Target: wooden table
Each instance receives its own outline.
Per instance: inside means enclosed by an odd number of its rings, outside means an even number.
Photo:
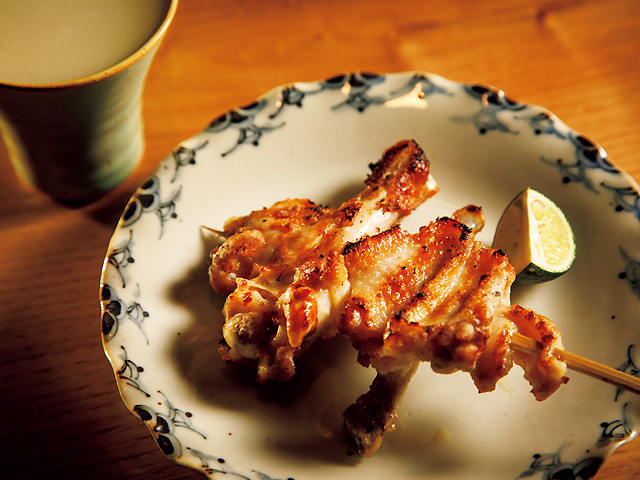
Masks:
[[[102,352],[98,287],[102,260],[117,219],[131,193],[179,142],[194,135],[218,114],[248,102],[273,87],[293,81],[312,81],[349,71],[391,72],[412,70],[429,71],[455,80],[496,85],[516,100],[545,106],[576,130],[601,144],[614,162],[640,181],[640,3],[636,0],[552,1],[548,0],[474,1],[437,0],[432,2],[357,0],[348,2],[335,0],[309,1],[181,0],[177,16],[153,64],[145,94],[147,149],[140,167],[125,183],[100,200],[81,208],[67,208],[18,182],[2,148],[0,155],[0,348],[2,367],[0,378],[1,478],[98,479],[201,479],[198,473],[167,460],[152,440],[145,426],[127,411],[119,397],[111,368]],[[597,475],[598,480],[629,480],[640,477],[640,440],[632,441],[615,452]]]

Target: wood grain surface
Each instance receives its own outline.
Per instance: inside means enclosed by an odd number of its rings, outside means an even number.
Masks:
[[[119,397],[111,369],[101,347],[98,289],[102,260],[118,218],[132,192],[179,142],[193,136],[218,114],[247,103],[276,86],[294,81],[314,81],[348,71],[393,72],[416,70],[432,72],[457,81],[495,85],[519,101],[541,105],[558,115],[565,123],[601,145],[614,163],[640,181],[640,3],[636,0],[539,0],[485,1],[333,0],[313,1],[181,0],[174,22],[154,61],[145,90],[146,151],[140,166],[126,182],[96,202],[76,209],[63,206],[18,181],[0,144],[0,412],[0,477],[7,479],[198,479],[201,474],[168,461],[152,440],[145,426],[125,408]],[[595,477],[599,480],[628,480],[640,478],[640,443],[638,439],[618,448]]]

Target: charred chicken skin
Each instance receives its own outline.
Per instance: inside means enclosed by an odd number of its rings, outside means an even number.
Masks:
[[[550,320],[535,312],[510,303],[510,287],[516,274],[502,251],[487,248],[473,238],[484,224],[481,208],[471,206],[458,210],[449,218],[439,218],[412,235],[398,226],[399,221],[438,191],[425,154],[413,140],[402,141],[389,148],[373,166],[362,193],[336,208],[321,206],[307,200],[286,200],[227,222],[221,234],[221,244],[212,251],[209,279],[214,290],[225,296],[222,356],[226,360],[254,359],[258,363],[257,381],[288,380],[295,374],[295,358],[315,340],[341,334],[350,337],[361,364],[374,367],[378,374],[370,389],[345,411],[345,425],[361,453],[369,456],[379,447],[383,433],[392,429],[398,406],[418,365],[426,360],[437,373],[469,372],[480,393],[494,390],[497,381],[508,373],[514,362],[523,368],[537,400],[545,399],[566,381],[566,366],[553,355],[554,348],[561,348],[560,336]],[[514,353],[509,340],[515,331],[534,339],[543,347],[538,354]]]

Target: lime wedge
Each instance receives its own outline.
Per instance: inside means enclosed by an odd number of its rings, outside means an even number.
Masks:
[[[533,284],[545,282],[558,277],[568,271],[575,258],[576,247],[572,229],[564,214],[558,206],[544,195],[532,189],[528,188],[515,197],[502,214],[494,236],[493,247],[504,251],[517,273],[515,284]]]

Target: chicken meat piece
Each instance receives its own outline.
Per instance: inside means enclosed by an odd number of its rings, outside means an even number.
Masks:
[[[342,253],[344,246],[365,236],[374,235],[396,224],[405,216],[437,192],[438,186],[430,176],[429,162],[421,148],[412,139],[397,143],[385,151],[381,159],[372,165],[362,193],[336,208],[321,206],[308,200],[292,199],[279,202],[270,207],[228,221],[220,234],[225,241],[212,251],[209,279],[213,289],[227,297],[223,310],[225,321],[223,328],[224,345],[220,349],[225,360],[253,359],[258,361],[257,381],[286,380],[294,375],[296,356],[317,338],[329,338],[337,333],[337,318],[350,291],[350,282]]]
[[[379,447],[384,433],[393,429],[398,407],[420,362],[429,362],[436,373],[469,372],[480,393],[494,390],[497,381],[509,372],[514,362],[522,367],[537,399],[544,400],[566,381],[566,365],[552,354],[553,349],[562,347],[559,334],[548,318],[521,307],[510,305],[510,287],[515,277],[514,269],[501,251],[487,248],[473,238],[483,225],[482,215],[477,208],[467,207],[450,218],[440,218],[413,235],[397,227],[348,245],[344,248],[345,260],[351,285],[351,294],[338,321],[339,331],[351,338],[361,364],[375,367],[377,375],[369,390],[344,412],[345,426],[360,453],[370,456]],[[545,347],[538,355],[513,352],[509,341],[515,331],[541,343]],[[469,228],[455,218],[467,220],[475,228]]]

